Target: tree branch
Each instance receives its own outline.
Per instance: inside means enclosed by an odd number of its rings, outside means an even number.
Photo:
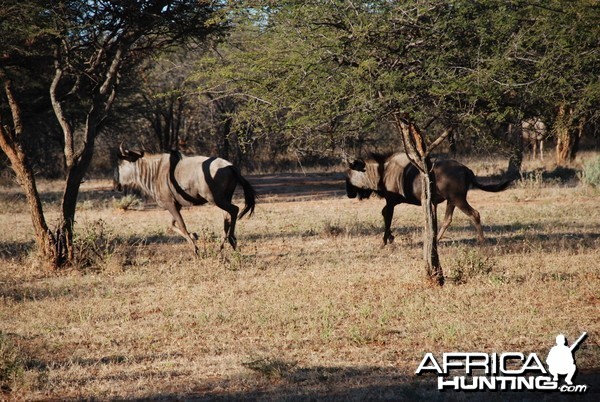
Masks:
[[[63,75],[63,71],[56,61],[56,69],[54,77],[50,87],[50,93],[51,103],[55,114],[62,129],[65,143],[64,146],[64,153],[67,167],[72,167],[74,163],[74,146],[73,141],[74,141],[72,129],[65,115],[61,104],[57,96],[57,89]]]
[[[20,108],[17,102],[12,89],[12,81],[2,74],[0,78],[3,78],[5,91],[8,101],[13,121],[14,135],[13,141],[14,140],[16,141],[23,131],[23,124],[21,118],[21,113]]]
[[[429,156],[433,150],[443,142],[451,133],[453,129],[447,129],[435,140],[427,147],[427,156]]]

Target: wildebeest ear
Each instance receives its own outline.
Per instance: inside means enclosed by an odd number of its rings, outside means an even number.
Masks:
[[[121,143],[119,147],[119,153],[118,155],[119,159],[127,160],[133,162],[143,157],[144,156],[144,152],[143,150],[139,152],[128,150],[130,149],[124,148],[124,141]]]
[[[350,169],[358,171],[365,172],[366,170],[366,166],[365,162],[361,159],[360,159],[353,161],[350,165]]]

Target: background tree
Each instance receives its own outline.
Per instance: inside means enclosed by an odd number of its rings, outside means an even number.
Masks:
[[[191,73],[196,58],[200,51],[197,47],[188,49],[184,48],[171,50],[149,60],[141,70],[136,83],[140,84],[132,94],[131,105],[128,112],[141,117],[146,123],[158,151],[167,152],[173,149],[185,148],[191,131],[197,123],[199,107],[196,94],[191,94],[192,88],[186,80]]]
[[[66,178],[61,207],[61,223],[53,237],[46,228],[38,196],[33,191],[32,198],[38,198],[38,203],[30,203],[34,217],[36,232],[49,245],[40,249],[54,267],[73,258],[73,227],[80,184],[91,162],[96,139],[109,114],[117,93],[119,80],[151,54],[175,45],[179,45],[192,38],[202,39],[219,31],[222,26],[219,3],[199,1],[167,1],[153,0],[130,2],[99,1],[72,1],[47,3],[34,1],[10,3],[14,7],[23,7],[30,23],[27,34],[15,39],[5,58],[10,60],[11,69],[4,68],[3,82],[10,84],[9,74],[27,67],[26,61],[19,62],[20,55],[29,52],[28,44],[34,40],[36,35],[47,38],[52,52],[53,74],[49,88],[51,103],[63,135]],[[29,172],[26,155],[20,155],[12,149],[21,149],[20,140],[23,125],[13,96],[7,94],[12,114],[13,128],[11,133],[3,135],[2,148],[9,156],[13,168],[20,178],[27,194],[36,186],[32,176]],[[3,22],[3,30],[22,24],[19,13],[12,13]]]
[[[553,122],[553,130],[556,137],[556,163],[561,166],[574,161],[579,145],[579,140],[583,135],[586,126],[595,125],[600,117],[600,75],[600,30],[597,25],[600,20],[600,2],[588,0],[581,0],[570,2],[554,0],[539,5],[537,9],[538,13],[531,18],[531,40],[523,44],[523,59],[527,62],[536,64],[536,92]]]
[[[52,61],[47,50],[49,43],[47,33],[50,29],[50,22],[44,15],[42,2],[31,1],[26,3],[8,2],[0,10],[0,36],[2,40],[2,47],[0,53],[0,81],[2,85],[2,95],[0,99],[0,147],[8,159],[17,179],[23,190],[30,209],[38,248],[42,254],[52,261],[56,261],[56,244],[46,222],[36,185],[34,171],[30,160],[27,155],[27,146],[24,119],[29,109],[23,107],[17,96],[17,87],[25,87],[30,90],[44,83],[37,74],[43,75],[49,71],[37,68],[41,65],[47,65]],[[36,97],[29,93],[28,99],[38,99],[39,93]]]

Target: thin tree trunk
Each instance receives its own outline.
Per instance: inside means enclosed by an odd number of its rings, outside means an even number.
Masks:
[[[520,176],[523,158],[523,143],[522,132],[519,124],[515,124],[511,123],[508,127],[508,132],[509,140],[511,145],[510,154],[507,171],[507,175],[510,177],[516,177]]]
[[[421,172],[422,188],[422,204],[424,212],[425,222],[423,253],[428,278],[433,282],[439,285],[444,285],[444,278],[437,247],[437,238],[438,234],[437,219],[437,207],[435,203],[435,192],[436,194],[435,176],[432,163],[428,155],[421,160],[422,166],[426,168],[426,173]]]
[[[433,169],[433,165],[430,158],[430,152],[444,140],[450,133],[450,131],[446,131],[431,144],[428,149],[425,139],[423,135],[412,122],[407,122],[397,116],[395,116],[397,126],[402,135],[405,151],[410,159],[420,171],[422,186],[422,196],[421,201],[423,208],[424,220],[423,254],[427,277],[433,283],[440,286],[444,285],[444,279],[442,267],[439,258],[437,244],[437,210],[435,202],[436,187],[435,176]]]
[[[227,160],[230,160],[231,145],[230,140],[231,127],[233,122],[231,117],[227,117],[223,123],[222,129],[220,127],[222,143],[221,152],[221,157]]]

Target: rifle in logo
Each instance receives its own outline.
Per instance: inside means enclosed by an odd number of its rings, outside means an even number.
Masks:
[[[552,375],[554,381],[558,381],[558,375],[566,375],[565,381],[568,385],[572,385],[572,379],[576,371],[575,361],[573,357],[573,352],[587,336],[587,332],[585,332],[570,346],[566,346],[566,339],[563,334],[559,334],[556,338],[556,344],[550,351],[546,360],[548,366],[548,370]]]

